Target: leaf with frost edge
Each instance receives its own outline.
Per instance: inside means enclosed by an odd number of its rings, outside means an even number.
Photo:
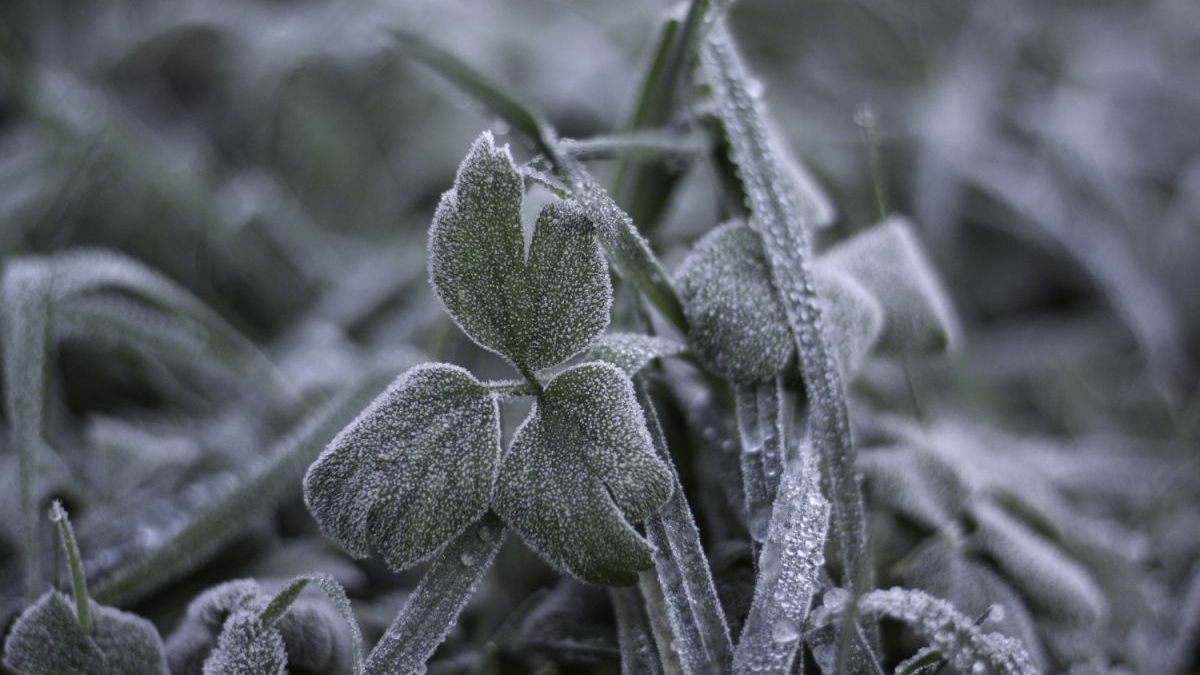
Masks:
[[[445,364],[423,364],[404,373],[333,440],[307,472],[304,482],[305,502],[326,535],[340,543],[352,556],[366,557],[373,542],[389,566],[399,571],[426,559],[486,512],[496,476],[500,444],[500,424],[497,398],[463,368]],[[398,453],[420,452],[417,458]],[[451,433],[448,444],[442,438]]]
[[[20,615],[5,641],[4,656],[6,666],[27,675],[168,675],[162,640],[152,623],[142,617],[88,600],[92,621],[91,632],[85,635],[80,627],[71,599],[57,591],[49,591]]]
[[[638,581],[636,572],[653,567],[652,548],[626,521],[641,521],[666,501],[671,492],[671,474],[657,457],[630,379],[620,370],[608,363],[590,362],[568,369],[550,381],[530,414],[517,431],[501,469],[495,497],[495,509],[523,540],[557,568],[592,584],[628,585]]]
[[[587,348],[608,324],[612,298],[611,282],[590,220],[579,208],[565,201],[550,202],[539,214],[529,248],[525,251],[521,220],[523,181],[506,146],[498,149],[489,131],[484,133],[474,143],[457,174],[454,188],[444,194],[433,219],[429,237],[430,282],[456,324],[476,343],[509,359],[525,375],[563,362]]]

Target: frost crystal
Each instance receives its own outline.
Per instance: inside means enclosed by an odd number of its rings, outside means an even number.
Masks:
[[[4,644],[4,662],[8,667],[26,675],[167,675],[168,671],[161,640],[153,624],[143,618],[89,601],[92,624],[90,633],[83,634],[70,599],[58,591],[49,591],[19,617]]]
[[[481,346],[505,356],[525,374],[561,363],[589,346],[608,324],[612,293],[608,273],[591,222],[577,206],[553,201],[540,211],[528,252],[525,248],[521,222],[523,183],[506,148],[497,148],[487,131],[475,143],[459,169],[454,188],[443,195],[430,231],[430,274],[433,287],[458,325]]]
[[[216,648],[206,660],[203,667],[203,675],[285,675],[287,671],[287,656],[282,636],[277,630],[264,626],[256,613],[244,610],[235,612],[229,617],[218,639]]]
[[[400,571],[425,559],[486,512],[495,479],[500,437],[499,412],[496,397],[463,368],[443,364],[424,364],[407,371],[332,441],[309,470],[304,481],[306,503],[325,533],[343,545],[352,555],[364,557],[373,543],[391,567]]]
[[[613,364],[632,377],[653,360],[661,357],[678,355],[686,349],[682,344],[662,337],[621,332],[604,334],[589,351],[589,360],[600,360]]]
[[[626,521],[640,521],[659,507],[671,494],[671,473],[656,456],[631,381],[621,370],[607,363],[593,362],[573,367],[551,380],[528,418],[518,430],[501,469],[495,500],[495,509],[525,542],[558,568],[592,584],[630,585],[637,580],[637,572],[653,566],[652,548]]]
[[[869,592],[858,599],[859,612],[886,616],[904,622],[930,642],[930,647],[939,651],[957,671],[975,674],[1014,675],[1035,675],[1039,672],[1019,642],[997,633],[985,633],[968,617],[955,610],[950,603],[917,590],[897,588]],[[830,610],[839,613],[845,609],[845,596],[827,600]]]

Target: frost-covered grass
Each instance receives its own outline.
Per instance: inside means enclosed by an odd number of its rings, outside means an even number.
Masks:
[[[0,464],[0,671],[34,675],[482,674],[1121,673],[1183,675],[1200,667],[1200,292],[1199,8],[1188,0],[912,4],[851,0],[648,3],[224,1],[145,2],[22,0],[0,6],[0,374],[5,392]]]

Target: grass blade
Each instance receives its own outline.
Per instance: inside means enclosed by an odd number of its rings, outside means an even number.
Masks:
[[[638,395],[654,445],[660,457],[672,470],[674,487],[671,497],[659,511],[646,519],[645,524],[648,538],[657,549],[655,563],[664,597],[664,602],[675,638],[678,656],[687,673],[708,672],[715,667],[719,672],[727,671],[733,660],[733,647],[715,586],[693,517],[669,454],[664,435],[652,402],[643,384],[639,382]]]
[[[838,555],[845,586],[855,588],[862,579],[869,588],[871,575],[861,573],[865,549],[865,523],[861,493],[855,475],[855,453],[851,438],[844,384],[825,331],[821,304],[814,290],[811,251],[807,235],[811,225],[801,216],[807,211],[796,203],[795,193],[786,186],[781,159],[770,141],[766,113],[760,100],[752,95],[748,84],[750,77],[725,27],[717,24],[701,48],[701,64],[716,99],[719,116],[729,138],[732,158],[740,169],[749,206],[763,236],[773,283],[780,293],[797,346],[800,364],[810,403],[810,431],[813,444],[822,458],[832,489],[832,525],[840,544]]]
[[[634,586],[625,588],[610,588],[610,597],[614,607],[621,658],[621,675],[663,675],[663,671],[656,648],[652,628],[640,593]]]
[[[444,638],[492,562],[506,535],[504,524],[490,511],[477,525],[469,527],[437,555],[417,588],[367,659],[365,669],[366,675],[417,675],[425,672],[425,663]]]

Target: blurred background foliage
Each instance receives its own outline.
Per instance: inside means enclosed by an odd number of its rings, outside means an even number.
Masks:
[[[895,211],[909,214],[953,297],[965,328],[964,349],[942,361],[872,362],[855,385],[853,418],[862,446],[880,583],[925,584],[913,560],[948,556],[1004,586],[997,595],[1037,593],[1002,578],[1038,576],[987,545],[994,501],[1041,533],[1053,556],[1071,556],[1100,596],[1082,623],[1062,623],[1031,602],[1032,624],[1008,621],[1051,671],[1073,664],[1159,673],[1193,661],[1200,622],[1200,472],[1196,457],[1200,412],[1200,5],[1191,0],[1008,1],[744,0],[734,10],[733,27],[788,145],[832,197],[840,216],[817,243],[827,246]],[[682,10],[661,2],[307,0],[11,0],[0,7],[0,252],[6,259],[91,245],[122,251],[186,287],[260,346],[294,386],[299,398],[273,397],[251,378],[160,358],[98,335],[64,341],[51,358],[44,498],[63,497],[76,517],[89,576],[97,577],[156,544],[214,499],[324,397],[372,373],[428,359],[466,364],[482,376],[508,376],[503,364],[455,331],[426,282],[426,231],[438,198],[479,129],[490,128],[527,160],[534,151],[502,122],[413,59],[388,28],[415,33],[474,65],[544,112],[564,137],[583,139],[624,129],[663,17]],[[521,547],[510,543],[430,672],[506,666],[520,672],[616,672],[615,632],[603,592],[562,581]],[[199,589],[240,575],[269,579],[323,569],[347,584],[368,634],[378,635],[419,577],[389,574],[377,561],[353,563],[320,537],[300,502],[299,485],[282,508],[250,514],[246,533],[133,605],[167,632]],[[736,614],[748,559],[720,522],[725,508],[704,468],[703,442],[674,387],[662,387],[668,431],[732,614]],[[724,217],[713,161],[670,164],[681,178],[648,236],[669,267]],[[876,488],[925,471],[929,461],[995,498],[939,524]],[[17,517],[0,519],[0,573],[14,590],[20,545]],[[0,452],[3,513],[16,513],[15,457]],[[618,293],[617,326],[636,330],[629,291]],[[709,114],[701,97],[672,124],[682,127]],[[15,590],[3,605],[5,626],[22,604]],[[611,161],[592,165],[601,179],[611,178]],[[898,443],[906,459],[884,452]]]

